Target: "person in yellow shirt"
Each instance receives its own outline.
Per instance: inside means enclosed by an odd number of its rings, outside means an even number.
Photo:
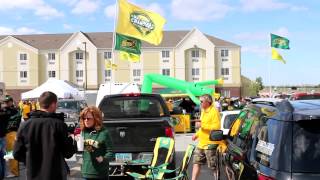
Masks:
[[[29,103],[26,101],[24,101],[22,114],[23,116],[24,121],[28,120],[29,118],[29,113],[31,112],[31,108]]]
[[[211,130],[220,130],[220,115],[219,111],[215,108],[212,97],[207,94],[200,97],[201,107],[201,111],[200,122],[197,122],[197,126],[199,126],[199,131],[193,135],[192,140],[194,141],[198,139],[199,142],[193,156],[193,163],[192,180],[197,180],[201,169],[201,165],[207,164],[210,169],[216,170],[216,158],[215,156],[216,150],[219,145],[220,141],[210,141],[209,136]]]

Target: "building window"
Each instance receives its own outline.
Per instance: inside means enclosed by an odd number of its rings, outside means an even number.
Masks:
[[[55,78],[56,76],[56,71],[48,71],[48,77],[51,78]]]
[[[55,53],[48,53],[48,60],[55,60]]]
[[[20,60],[27,60],[27,54],[25,53],[21,53],[20,56]]]
[[[75,56],[76,54],[76,60],[83,60],[83,52],[76,52]]]
[[[222,93],[221,93],[223,97],[228,97],[228,98],[232,96],[230,96],[231,94],[230,90],[222,90]]]
[[[192,68],[192,76],[196,76],[200,75],[200,71],[199,68]]]
[[[170,56],[170,55],[169,51],[162,51],[162,58],[169,58]]]
[[[199,58],[200,57],[199,52],[199,50],[192,50],[191,53],[191,57],[194,58]]]
[[[224,62],[228,61],[228,59],[224,58],[222,58],[223,63]]]
[[[170,69],[162,69],[162,75],[170,76]]]
[[[221,75],[229,75],[229,68],[221,68]]]
[[[20,78],[27,78],[27,71],[20,71]]]
[[[141,75],[141,69],[133,69],[133,77],[140,77]]]
[[[221,50],[221,57],[228,57],[228,50]]]
[[[112,52],[104,52],[104,59],[111,59],[112,57]]]
[[[48,53],[48,63],[51,64],[55,64],[55,53]]]
[[[76,77],[78,78],[82,78],[83,76],[83,70],[76,70]]]
[[[109,68],[108,70],[105,70],[105,82],[112,80],[111,79],[112,72]]]

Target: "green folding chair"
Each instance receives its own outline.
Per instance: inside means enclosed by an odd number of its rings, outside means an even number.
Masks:
[[[187,175],[188,166],[190,162],[194,151],[196,146],[191,144],[188,145],[183,158],[182,163],[180,167],[174,170],[162,170],[166,173],[170,173],[177,172],[177,173],[176,177],[171,178],[165,180],[189,180],[188,173]]]
[[[150,166],[146,167],[147,171],[145,174],[142,174],[134,172],[127,172],[125,173],[131,176],[135,179],[144,179],[159,180],[163,179],[164,174],[165,174],[164,170],[166,170],[172,158],[174,151],[174,141],[172,138],[164,137],[158,137],[156,141],[156,142],[153,153],[153,158]]]

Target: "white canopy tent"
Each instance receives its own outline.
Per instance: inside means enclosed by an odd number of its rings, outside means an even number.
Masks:
[[[38,87],[34,89],[21,94],[21,98],[24,100],[25,99],[30,99],[39,98],[42,93],[46,91],[50,91],[54,93],[59,97],[57,98],[68,98],[79,99],[83,99],[83,97],[81,95],[80,91],[70,85],[64,81],[63,80],[59,80],[52,78],[51,78],[46,81],[46,82],[42,84]]]

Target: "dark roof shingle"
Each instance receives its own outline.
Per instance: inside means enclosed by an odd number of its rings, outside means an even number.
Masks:
[[[40,50],[53,49],[58,49],[74,34],[70,33],[64,34],[45,34],[23,35],[11,35],[21,41],[22,41],[31,46]],[[151,44],[146,42],[142,42],[142,47],[148,48],[151,47],[174,47],[191,31],[164,31],[163,38],[162,42],[157,46]],[[93,32],[85,33],[81,32],[98,48],[112,48],[113,32]],[[205,34],[206,37],[217,46],[235,46],[239,47],[239,45],[210,36]],[[0,36],[0,40],[6,37],[8,36]]]

